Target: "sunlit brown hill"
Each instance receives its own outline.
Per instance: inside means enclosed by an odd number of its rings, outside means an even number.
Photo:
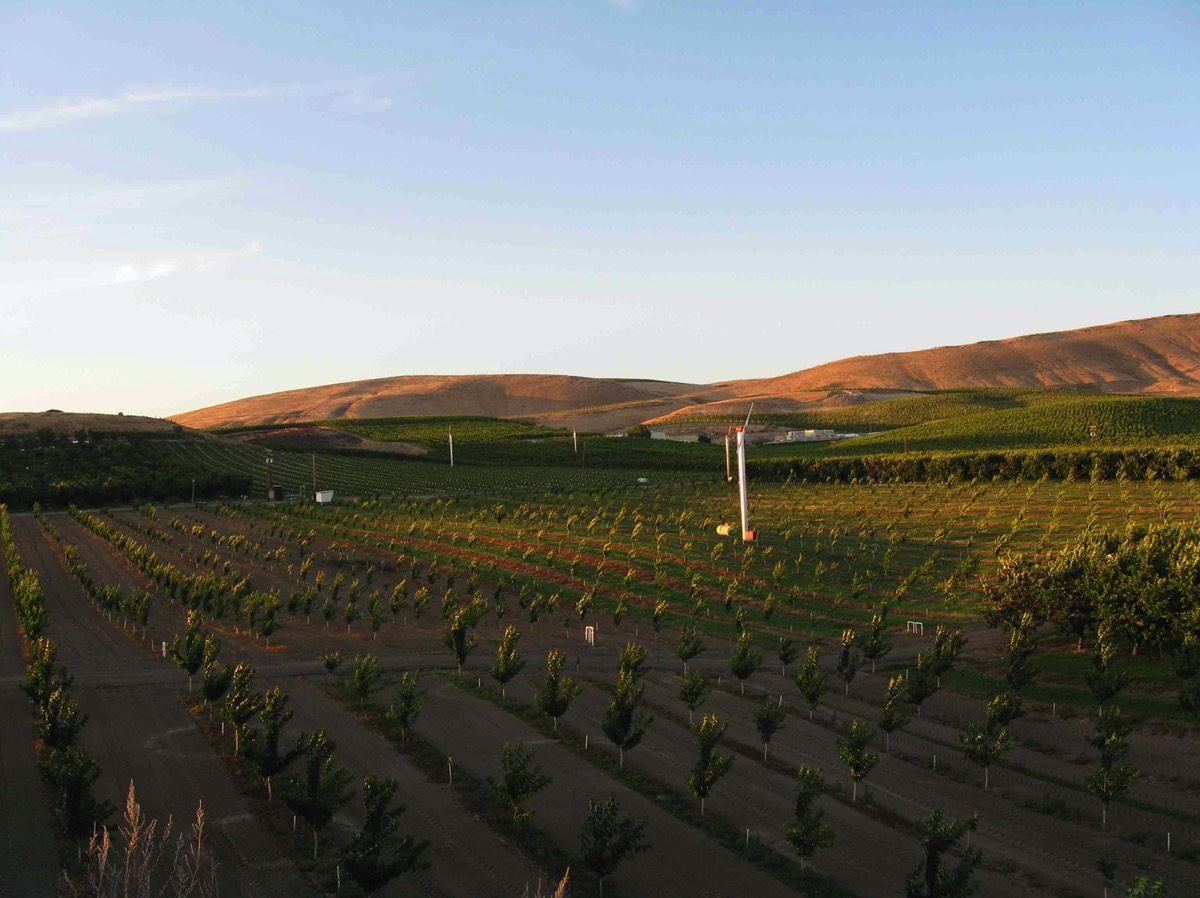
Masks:
[[[532,418],[566,427],[585,419],[596,429],[616,429],[702,401],[702,395],[713,388],[681,383],[591,378],[554,375],[469,375],[461,376],[408,376],[383,378],[302,389],[249,398],[173,416],[173,420],[190,427],[213,428],[348,418],[365,418],[420,415],[461,415]]]
[[[59,435],[72,436],[82,432],[123,433],[178,435],[208,438],[205,434],[190,432],[172,420],[134,415],[66,412],[54,409],[41,412],[10,412],[0,413],[0,433],[27,435],[47,430]]]
[[[902,353],[855,357],[772,378],[703,385],[642,380],[602,379],[554,375],[416,376],[394,377],[294,390],[235,401],[174,416],[173,420],[190,427],[210,428],[332,419],[417,415],[472,415],[531,418],[550,425],[606,432],[675,415],[724,414],[743,409],[751,398],[764,414],[880,400],[905,392],[960,388],[1017,387],[1070,387],[1108,392],[1200,395],[1200,313],[1122,322],[1098,327]]]

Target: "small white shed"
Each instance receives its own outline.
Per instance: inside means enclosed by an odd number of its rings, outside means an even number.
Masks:
[[[334,492],[331,490],[322,490],[316,492],[315,496],[317,504],[327,504],[332,503]]]

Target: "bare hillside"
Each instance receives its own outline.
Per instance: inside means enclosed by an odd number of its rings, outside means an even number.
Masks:
[[[1000,387],[1088,387],[1108,392],[1168,392],[1189,395],[1200,394],[1200,315],[1192,314],[1122,322],[1111,325],[903,353],[855,357],[769,379],[744,381],[726,385],[744,396],[774,396],[830,388],[906,390]]]
[[[421,415],[467,415],[542,418],[587,410],[596,414],[616,406],[633,406],[646,403],[669,410],[696,402],[706,387],[657,381],[613,380],[555,375],[482,375],[474,376],[424,376],[392,377],[295,390],[249,398],[173,416],[173,420],[191,427],[208,428],[334,419]],[[655,412],[638,411],[629,424],[654,416]]]
[[[173,420],[191,427],[208,428],[332,419],[416,415],[471,415],[530,418],[549,425],[608,432],[682,412],[727,412],[751,399],[777,411],[879,400],[899,392],[960,388],[1013,387],[1074,387],[1108,392],[1200,395],[1200,313],[1121,322],[1103,326],[911,352],[855,357],[772,378],[705,385],[641,380],[603,379],[553,375],[489,375],[392,377],[294,390],[245,399],[173,416]]]
[[[72,435],[80,431],[149,433],[179,433],[185,429],[173,421],[158,418],[120,414],[76,413],[53,410],[42,412],[14,412],[0,413],[0,433],[28,434],[47,429],[57,434]]]

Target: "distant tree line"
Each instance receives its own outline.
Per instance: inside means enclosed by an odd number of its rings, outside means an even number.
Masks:
[[[1043,479],[1066,481],[1085,480],[1185,480],[1200,477],[1200,448],[1178,447],[1174,448],[1064,449],[888,455],[869,455],[850,457],[761,459],[748,462],[748,475],[753,478],[810,483],[899,482]]]
[[[141,434],[81,432],[72,437],[45,429],[29,435],[0,435],[0,500],[14,509],[29,509],[36,503],[49,507],[65,507],[71,504],[94,506],[134,503],[139,500],[187,500],[194,494],[197,500],[249,493],[252,483],[251,477],[196,466],[179,458],[165,443],[162,434]]]

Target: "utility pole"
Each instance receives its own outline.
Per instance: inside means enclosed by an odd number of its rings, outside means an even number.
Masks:
[[[316,457],[314,452],[312,455],[312,484],[314,499],[317,489]]]
[[[267,496],[270,500],[273,486],[272,477],[273,452],[269,448],[266,452],[266,458],[265,462],[267,486]]]

